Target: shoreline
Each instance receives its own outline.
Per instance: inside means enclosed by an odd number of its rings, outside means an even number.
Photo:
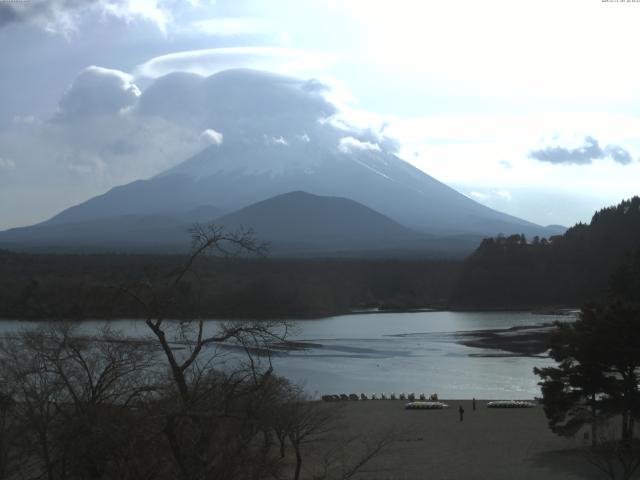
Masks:
[[[263,317],[256,316],[230,317],[209,317],[204,320],[223,321],[287,321],[298,320],[303,321],[324,319],[339,316],[370,314],[411,313],[450,312],[476,312],[480,313],[503,312],[525,312],[537,315],[556,316],[565,316],[569,317],[576,314],[581,309],[573,307],[562,307],[552,306],[546,307],[534,306],[518,308],[514,307],[472,307],[449,305],[434,305],[414,308],[395,308],[383,309],[379,308],[338,310],[334,312],[325,312],[314,314],[299,314],[295,313],[274,317],[267,316]],[[97,321],[145,320],[146,316],[137,316],[133,315],[125,317],[120,316],[92,318],[61,318],[22,316],[11,315],[13,316],[0,316],[0,322],[7,321],[42,322],[72,322],[77,323]],[[188,319],[178,318],[166,319],[172,321],[182,321]]]

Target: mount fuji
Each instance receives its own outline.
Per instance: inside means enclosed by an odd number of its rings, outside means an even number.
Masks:
[[[435,179],[400,158],[382,140],[377,141],[370,131],[351,130],[328,121],[337,109],[322,97],[323,86],[261,72],[236,70],[221,72],[210,77],[170,76],[158,80],[142,94],[136,107],[139,115],[177,117],[187,115],[175,110],[190,104],[195,110],[188,120],[200,130],[206,125],[224,133],[224,141],[218,141],[179,164],[147,180],[139,180],[116,188],[61,212],[43,224],[0,232],[0,245],[65,245],[67,247],[96,245],[91,232],[102,232],[103,245],[105,229],[113,233],[106,236],[118,240],[115,244],[126,249],[129,236],[141,248],[164,241],[173,245],[189,221],[212,221],[237,225],[232,213],[252,205],[291,192],[305,192],[315,197],[316,213],[337,217],[346,204],[329,200],[337,197],[359,205],[352,211],[353,219],[362,214],[370,224],[394,225],[396,239],[405,236],[395,247],[411,244],[415,248],[417,238],[473,238],[470,251],[481,236],[521,233],[546,237],[563,231],[555,227],[545,227],[485,207]],[[265,222],[283,226],[290,209],[284,205],[302,201],[299,195],[285,196],[260,213],[263,230]],[[303,244],[296,238],[295,222],[300,222],[291,218],[293,228],[287,229],[288,243]],[[344,221],[325,224],[325,228],[346,229]],[[245,216],[245,227],[254,227],[259,238],[261,231]],[[343,248],[357,250],[358,245],[348,241]],[[360,245],[363,250],[371,250],[375,241]],[[331,241],[330,251],[340,250],[340,244]],[[280,237],[271,229],[270,238],[277,243]],[[317,203],[324,203],[326,208],[317,210]],[[170,96],[162,89],[170,87]]]

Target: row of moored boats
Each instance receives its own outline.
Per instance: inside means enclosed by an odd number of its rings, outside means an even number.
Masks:
[[[358,394],[353,393],[349,394],[344,393],[340,394],[322,395],[321,399],[328,402],[333,401],[342,401],[375,400],[395,400],[414,401],[418,400],[423,401],[437,401],[438,397],[437,394],[433,394],[428,397],[423,393],[417,395],[413,393],[408,394],[402,393],[398,395],[392,393],[388,395],[383,392],[379,395],[375,393],[368,395],[364,393]]]
[[[322,400],[327,402],[342,401],[382,400],[397,400],[410,401],[404,406],[408,409],[439,409],[448,408],[447,404],[438,401],[438,394],[433,394],[428,397],[423,393],[417,395],[413,393],[408,394],[402,393],[398,394],[392,393],[387,396],[385,393],[368,395],[363,393],[359,395],[354,393],[348,394],[340,394],[322,395]],[[486,408],[532,408],[536,406],[534,402],[519,400],[502,400],[498,401],[491,401],[486,403]]]

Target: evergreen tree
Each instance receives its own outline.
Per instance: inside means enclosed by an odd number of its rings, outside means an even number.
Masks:
[[[640,417],[640,392],[638,388],[640,365],[640,308],[619,302],[613,302],[604,306],[594,305],[583,308],[579,319],[572,323],[558,323],[550,339],[550,356],[559,363],[557,367],[537,368],[533,371],[542,378],[540,383],[544,399],[544,408],[552,431],[561,435],[574,435],[584,424],[591,424],[594,445],[596,440],[596,427],[599,421],[614,415],[620,415],[622,420],[621,431],[622,442],[627,443],[633,439],[635,418]]]
[[[550,339],[550,356],[558,363],[558,367],[534,368],[534,373],[542,378],[540,384],[544,400],[544,409],[551,429],[554,433],[564,436],[573,436],[585,425],[590,424],[592,443],[595,447],[597,439],[597,423],[605,416],[603,396],[608,386],[608,380],[604,372],[606,368],[601,358],[598,358],[597,338],[584,323],[578,322],[572,323],[558,323]]]
[[[482,241],[479,247],[465,262],[453,295],[453,304],[474,307],[500,307],[523,308],[580,305],[587,301],[606,301],[609,278],[622,266],[621,272],[617,273],[619,289],[626,291],[626,298],[635,297],[635,302],[640,302],[640,274],[636,273],[635,279],[629,277],[629,272],[624,271],[625,266],[638,273],[638,269],[632,265],[640,263],[640,252],[630,258],[629,253],[637,251],[640,244],[640,197],[634,197],[614,206],[597,211],[588,225],[580,223],[568,229],[565,234],[527,242],[523,235],[500,236]]]

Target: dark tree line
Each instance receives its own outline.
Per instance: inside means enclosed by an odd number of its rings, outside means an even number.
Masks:
[[[577,306],[589,301],[605,300],[608,294],[611,276],[615,273],[621,275],[619,266],[631,263],[634,253],[636,261],[640,250],[640,197],[634,197],[615,206],[603,209],[594,214],[590,224],[578,224],[568,230],[564,235],[543,239],[538,238],[528,239],[521,235],[485,239],[473,255],[466,261],[453,294],[452,304],[471,307],[529,308],[547,306]],[[628,285],[630,290],[632,283],[621,279],[619,283]]]
[[[291,318],[314,317],[345,313],[358,308],[414,308],[446,304],[460,266],[460,262],[431,260],[335,259],[280,259],[267,257],[261,258],[203,258],[193,268],[199,277],[190,277],[183,282],[183,289],[198,290],[201,312],[209,318]],[[126,283],[141,278],[154,282],[170,274],[181,257],[119,254],[85,255],[28,254],[0,251],[0,318],[31,319],[138,318],[145,318],[144,309],[133,300],[112,289],[112,285]],[[170,304],[166,315],[177,318],[184,314]]]

